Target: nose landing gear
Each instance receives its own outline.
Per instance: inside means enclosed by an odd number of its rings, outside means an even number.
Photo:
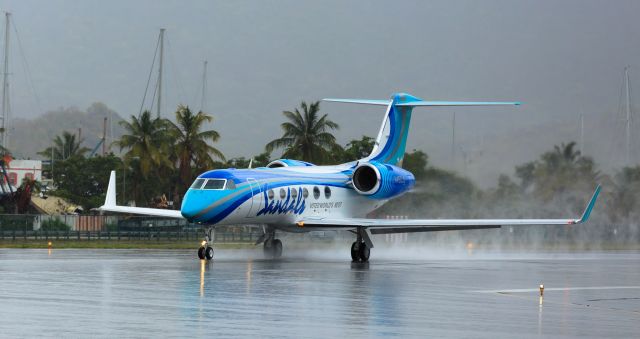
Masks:
[[[215,230],[212,228],[208,228],[205,233],[205,239],[202,243],[201,247],[199,248],[197,253],[199,258],[202,260],[206,259],[207,260],[212,260],[214,255],[214,251],[212,245],[215,238]]]

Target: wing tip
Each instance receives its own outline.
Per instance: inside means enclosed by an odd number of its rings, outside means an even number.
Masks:
[[[592,196],[583,213],[580,219],[579,219],[577,223],[582,223],[587,222],[589,218],[592,211],[595,205],[597,199],[601,190],[601,185],[598,184]]]

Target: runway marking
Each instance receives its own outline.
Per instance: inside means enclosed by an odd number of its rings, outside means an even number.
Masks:
[[[551,288],[545,287],[544,291],[563,291],[586,290],[604,290],[627,289],[640,289],[640,286],[598,286],[594,287],[575,287],[555,288]],[[482,293],[498,293],[502,294],[511,293],[520,293],[535,292],[539,292],[539,288],[532,288],[530,289],[516,289],[494,290],[478,290],[473,292]]]
[[[575,302],[556,301],[552,299],[544,300],[543,296],[537,297],[536,295],[535,299],[539,300],[539,305],[542,310],[543,304],[568,305],[576,307],[585,307],[590,309],[605,310],[637,315],[640,314],[640,310],[630,310],[613,307],[604,307],[585,303]],[[472,291],[477,293],[494,294],[525,300],[533,300],[532,296],[520,294],[518,293],[539,292],[539,288],[534,288],[530,289],[521,289],[499,290],[482,290]],[[555,288],[545,288],[545,291],[563,291],[586,290],[623,290],[640,289],[640,286],[598,286],[594,287],[577,287]],[[597,299],[593,300],[587,300],[587,302],[593,302],[602,301],[608,299]],[[635,298],[618,298],[624,300],[628,299],[632,300],[639,299],[634,297]]]

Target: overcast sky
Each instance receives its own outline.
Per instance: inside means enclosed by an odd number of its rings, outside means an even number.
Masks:
[[[457,110],[461,134],[496,133],[505,128],[519,128],[576,115],[580,109],[587,115],[616,113],[624,65],[631,65],[632,85],[640,78],[640,1],[223,1],[44,1],[0,1],[0,8],[12,12],[30,69],[38,100],[29,89],[16,42],[12,44],[12,115],[28,117],[63,106],[88,107],[92,102],[101,101],[124,116],[138,113],[161,26],[167,30],[163,113],[169,116],[179,102],[199,108],[203,59],[209,62],[207,101],[206,110],[215,116],[214,126],[222,135],[219,146],[228,156],[250,155],[260,152],[264,144],[280,135],[281,111],[294,108],[302,100],[316,100],[325,97],[387,98],[394,92],[405,91],[428,100],[520,100],[526,104],[519,108]],[[324,103],[321,109],[342,126],[338,138],[343,142],[366,134],[375,136],[384,112],[380,108]],[[429,150],[429,142],[450,140],[451,110],[428,110],[415,111],[408,147]]]

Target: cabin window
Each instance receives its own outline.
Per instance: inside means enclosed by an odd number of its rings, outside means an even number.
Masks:
[[[270,189],[268,192],[268,198],[269,200],[273,200],[274,196],[274,191]]]
[[[229,190],[233,190],[236,189],[236,185],[234,181],[232,180],[227,180],[227,181],[225,189]]]
[[[331,191],[330,187],[326,186],[324,189],[324,194],[326,199],[329,199],[331,196]]]
[[[280,199],[284,199],[286,195],[286,193],[284,189],[282,187],[279,192]]]
[[[308,188],[303,188],[302,190],[302,194],[304,199],[308,198],[309,193],[307,189]]]
[[[293,200],[297,199],[298,195],[298,190],[296,188],[292,188],[294,189],[291,189],[291,197]]]
[[[205,181],[207,180],[203,179],[196,179],[192,185],[191,186],[192,189],[200,189]]]
[[[316,200],[319,199],[320,195],[320,191],[318,187],[316,185],[313,189],[313,193],[314,197]]]
[[[209,179],[205,184],[202,189],[213,190],[220,190],[224,189],[225,184],[226,180],[224,179]]]

